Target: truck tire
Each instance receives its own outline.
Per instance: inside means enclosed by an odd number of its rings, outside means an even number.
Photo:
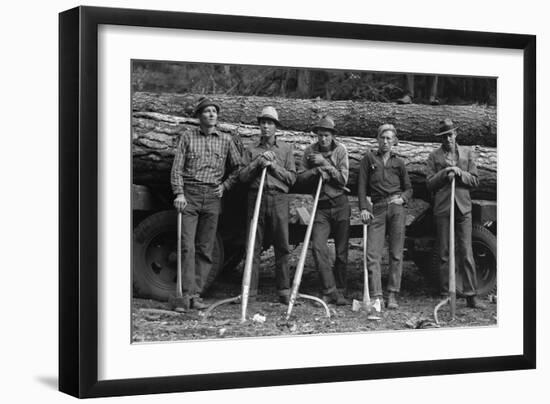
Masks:
[[[172,210],[158,212],[147,217],[135,227],[133,234],[133,274],[132,278],[134,297],[150,298],[161,301],[166,301],[170,296],[175,294],[177,275],[177,211]],[[224,251],[221,236],[217,233],[214,247],[212,268],[205,283],[204,290],[211,286],[218,274],[222,270],[224,259]]]
[[[497,248],[497,243],[496,236],[488,229],[478,224],[474,224],[472,228],[472,244],[474,259],[476,265],[477,291],[478,295],[481,296],[496,292],[497,284],[497,270],[496,266]],[[432,261],[430,277],[433,283],[434,287],[439,288],[439,258],[435,248],[432,257]],[[461,273],[457,271],[456,276],[456,281],[457,295],[462,296],[463,286]]]

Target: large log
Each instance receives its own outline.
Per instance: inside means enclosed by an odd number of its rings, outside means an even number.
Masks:
[[[168,184],[170,170],[174,154],[174,150],[180,130],[197,127],[198,121],[194,119],[149,112],[134,112],[132,121],[133,131],[133,181],[137,184],[162,186]],[[440,145],[436,143],[425,143],[401,141],[394,149],[397,155],[404,159],[413,184],[416,198],[427,198],[425,183],[427,158],[430,152]],[[495,148],[475,146],[478,155],[477,162],[479,172],[480,186],[472,192],[474,198],[481,199],[496,200],[496,178],[497,154]],[[376,139],[353,137],[337,137],[347,148],[350,161],[350,173],[349,186],[355,194],[359,163],[367,149],[377,149]],[[304,148],[316,141],[316,136],[308,132],[288,131],[279,131],[280,138],[289,143],[293,144],[298,170],[300,170]],[[258,126],[246,125],[238,125],[231,123],[221,123],[217,126],[223,132],[231,134],[240,147],[245,147],[257,138],[259,131]]]
[[[497,146],[497,124],[495,107],[476,105],[445,105],[435,106],[415,104],[403,105],[364,101],[327,101],[321,100],[274,98],[242,96],[208,95],[221,105],[220,119],[227,122],[255,125],[258,113],[265,105],[272,105],[278,110],[281,122],[286,129],[309,132],[322,115],[329,114],[334,118],[340,136],[376,137],[376,128],[383,123],[393,123],[396,127],[401,140],[425,142],[437,142],[435,135],[438,131],[439,120],[449,117],[459,126],[459,140],[461,144],[470,145]],[[200,95],[192,94],[154,93],[136,92],[132,99],[133,112],[156,112],[184,117],[190,117]]]

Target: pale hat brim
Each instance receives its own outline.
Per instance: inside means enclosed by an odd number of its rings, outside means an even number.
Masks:
[[[440,132],[436,134],[435,135],[435,136],[439,136],[444,135],[453,131],[457,130],[458,128],[458,126],[455,126],[455,127],[448,129],[444,131]]]
[[[278,119],[272,115],[270,114],[263,114],[258,116],[257,117],[258,123],[260,123],[260,120],[263,119],[267,119],[273,121],[276,125],[276,126],[280,127],[282,126]]]

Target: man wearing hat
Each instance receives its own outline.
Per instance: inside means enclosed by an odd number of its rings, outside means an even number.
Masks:
[[[238,179],[238,171],[242,164],[241,157],[230,135],[221,132],[216,128],[220,106],[208,98],[201,98],[193,113],[199,120],[200,127],[182,132],[177,145],[171,173],[171,184],[173,192],[176,196],[174,204],[178,212],[182,212],[182,291],[186,308],[201,309],[207,307],[200,297],[204,283],[208,276],[212,265],[212,254],[223,193],[231,188]],[[226,174],[226,167],[231,171]]]
[[[457,128],[450,119],[441,120],[439,131],[436,135],[441,137],[441,147],[431,153],[427,161],[427,186],[429,191],[433,193],[433,212],[435,219],[437,231],[437,247],[440,265],[441,292],[443,296],[448,295],[448,285],[449,225],[451,189],[451,180],[455,179],[455,237],[455,241],[457,249],[457,271],[461,271],[463,275],[463,293],[466,297],[468,307],[482,309],[487,307],[477,299],[477,282],[475,265],[472,248],[472,206],[470,194],[470,189],[477,187],[479,183],[474,153],[469,147],[459,146],[456,142]]]
[[[369,223],[367,241],[367,263],[373,299],[383,302],[383,295],[381,277],[381,259],[384,247],[385,238],[387,232],[389,241],[389,269],[387,309],[398,309],[397,296],[400,290],[405,232],[405,220],[406,216],[404,206],[412,196],[412,189],[410,180],[403,160],[396,156],[392,151],[393,146],[397,143],[397,133],[395,127],[391,124],[383,124],[378,129],[378,150],[374,152],[367,151],[360,164],[358,184],[358,195],[362,222]],[[366,198],[370,195],[371,201]]]
[[[335,129],[334,121],[329,117],[323,117],[312,130],[317,134],[318,141],[306,148],[303,157],[304,170],[296,181],[313,186],[317,184],[320,176],[324,181],[321,191],[312,231],[312,251],[315,263],[319,272],[322,288],[322,297],[325,302],[340,305],[349,304],[344,296],[346,285],[346,273],[348,257],[348,248],[350,217],[350,205],[346,194],[349,171],[348,155],[345,146],[334,139]],[[335,248],[334,272],[330,265],[329,250],[327,242],[330,234],[334,234]]]
[[[284,304],[288,304],[290,293],[289,257],[290,251],[288,240],[288,216],[289,212],[288,191],[296,179],[296,170],[292,147],[276,137],[277,127],[281,127],[276,109],[269,106],[264,108],[257,118],[260,126],[260,139],[255,143],[250,145],[245,152],[243,158],[245,166],[240,173],[240,181],[249,184],[248,203],[248,221],[250,226],[263,168],[267,168],[257,228],[249,296],[254,299],[257,294],[259,277],[260,256],[264,242],[264,236],[273,243],[275,254],[275,264],[276,286],[278,290],[279,301]]]

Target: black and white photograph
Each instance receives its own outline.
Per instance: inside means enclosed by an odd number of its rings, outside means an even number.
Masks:
[[[131,60],[131,141],[132,164],[131,343],[385,332],[441,332],[442,328],[498,327],[497,206],[497,77],[434,74],[430,72],[367,71],[137,59]]]

